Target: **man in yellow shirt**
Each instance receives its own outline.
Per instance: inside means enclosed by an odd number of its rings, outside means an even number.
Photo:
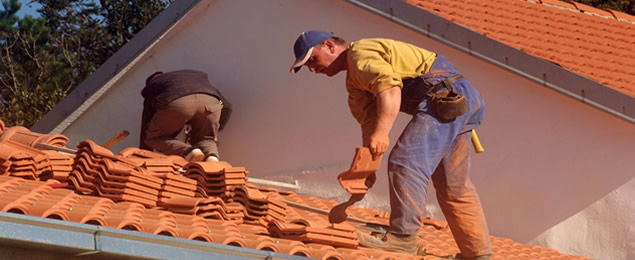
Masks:
[[[295,60],[291,68],[291,73],[296,73],[304,65],[312,72],[332,76],[347,70],[346,83],[350,110],[361,126],[363,146],[368,147],[375,158],[382,156],[389,147],[389,133],[400,110],[413,116],[390,153],[388,165],[391,213],[389,230],[385,235],[373,236],[358,231],[359,245],[384,250],[413,254],[417,253],[416,231],[421,227],[425,211],[425,200],[428,183],[431,179],[437,192],[438,201],[464,259],[490,259],[491,249],[487,226],[478,195],[469,178],[470,162],[469,142],[472,130],[478,126],[484,118],[485,106],[483,98],[471,85],[448,61],[435,53],[404,42],[387,39],[364,39],[348,44],[342,39],[328,32],[315,30],[301,33],[294,45]],[[454,104],[460,104],[459,113],[450,113],[440,105],[436,98],[449,91],[448,97],[457,93]],[[445,87],[448,91],[440,92]]]

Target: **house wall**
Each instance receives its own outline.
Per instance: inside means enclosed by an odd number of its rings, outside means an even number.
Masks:
[[[510,72],[407,29],[344,1],[333,0],[315,1],[270,0],[266,1],[228,0],[202,1],[142,57],[120,76],[112,88],[62,133],[69,137],[71,146],[85,139],[103,143],[123,129],[132,133],[112,149],[115,153],[128,146],[137,146],[142,106],[140,91],[147,76],[153,72],[190,68],[208,72],[211,81],[234,104],[235,110],[227,127],[220,137],[221,159],[248,169],[253,177],[285,181],[298,181],[304,193],[342,201],[349,199],[334,178],[349,166],[356,146],[361,144],[359,128],[347,108],[343,73],[332,78],[311,74],[305,69],[295,76],[288,73],[293,57],[291,48],[299,32],[312,29],[330,30],[350,41],[367,37],[386,37],[409,42],[437,52],[450,60],[485,96],[487,107],[486,120],[477,132],[487,152],[473,155],[472,179],[479,191],[492,235],[507,237],[522,243],[530,242],[564,252],[604,259],[622,259],[629,252],[633,257],[633,204],[629,198],[635,197],[633,180],[635,136],[635,126]],[[387,182],[384,161],[376,186],[360,205],[388,210]],[[401,114],[391,134],[393,144],[409,118]],[[429,192],[429,215],[441,219],[431,186]],[[611,237],[611,241],[628,241],[623,246],[598,242],[600,237]],[[598,222],[614,224],[609,226],[596,225]]]

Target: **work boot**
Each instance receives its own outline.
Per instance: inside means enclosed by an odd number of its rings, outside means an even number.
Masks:
[[[190,162],[197,162],[202,161],[205,156],[205,154],[198,148],[193,148],[188,154],[184,156],[184,159]]]
[[[210,155],[204,160],[207,162],[217,162],[219,161],[218,157],[217,157],[214,155]]]
[[[416,256],[418,251],[417,244],[416,235],[400,235],[387,232],[384,234],[370,235],[363,232],[357,231],[358,240],[360,245],[366,247],[381,250],[408,254]]]

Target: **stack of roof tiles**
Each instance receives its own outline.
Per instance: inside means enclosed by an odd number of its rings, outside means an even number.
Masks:
[[[235,203],[242,205],[244,221],[251,224],[258,224],[266,227],[272,220],[279,219],[283,219],[285,215],[285,204],[278,201],[271,199],[259,192],[255,186],[246,184],[248,172],[244,167],[232,167],[228,162],[193,162],[184,166],[185,176],[192,179],[197,180],[197,197],[219,197],[228,204]]]
[[[36,180],[52,178],[64,179],[68,175],[72,168],[73,160],[71,156],[64,155],[51,151],[43,151],[9,139],[7,140],[0,140],[0,174],[5,175],[9,175],[21,177],[27,179]]]
[[[80,143],[75,157],[60,154],[55,151],[40,151],[36,149],[26,149],[27,145],[0,138],[0,155],[20,153],[22,157],[63,156],[73,165],[71,175],[33,179],[29,176],[14,176],[21,169],[17,167],[6,167],[4,176],[0,176],[0,211],[161,235],[322,259],[414,259],[408,255],[360,247],[354,231],[370,232],[374,226],[387,225],[390,213],[382,211],[351,206],[347,211],[350,219],[340,224],[330,224],[325,213],[339,203],[273,188],[259,187],[247,183],[247,171],[242,167],[232,167],[228,162],[208,163],[204,162],[188,163],[180,156],[168,156],[135,148],[127,148],[117,155],[89,140]],[[417,239],[426,244],[426,256],[416,259],[444,259],[459,252],[445,221],[426,219]],[[554,250],[516,243],[511,240],[492,236],[493,259],[588,259],[583,257],[564,255]],[[190,179],[182,175],[182,166],[186,174]]]
[[[243,223],[243,206],[238,203],[225,202],[221,199],[216,197],[201,198],[189,197],[174,197],[165,201],[162,207],[164,207],[172,212],[194,215],[210,219],[226,220],[230,222],[238,224]]]
[[[0,121],[0,174],[8,174],[34,180],[56,177],[62,178],[68,174],[71,170],[72,158],[55,152],[47,151],[42,151],[36,148],[40,144],[52,145],[59,147],[64,147],[69,139],[65,136],[57,134],[43,134],[32,132],[28,129],[20,126],[6,128],[4,122]]]
[[[73,170],[69,175],[68,179],[76,191],[81,194],[87,194],[96,195],[112,199],[116,201],[124,201],[137,202],[149,207],[156,206],[160,189],[163,183],[160,178],[150,175],[147,169],[140,167],[133,161],[127,159],[122,156],[115,156],[111,151],[100,146],[89,140],[81,142],[78,146],[78,149],[73,166]]]
[[[258,224],[263,226],[267,226],[275,220],[284,220],[286,213],[286,204],[263,194],[254,185],[249,184],[233,188],[226,200],[232,202],[237,202],[243,205],[243,212],[245,215],[244,222],[251,224]]]
[[[131,147],[121,150],[119,155],[135,163],[140,167],[146,169],[150,175],[161,179],[162,183],[158,198],[157,205],[162,206],[170,199],[181,197],[195,197],[197,181],[181,175],[181,171],[184,165],[188,163],[183,157],[174,155],[168,156],[150,151]]]
[[[348,248],[356,248],[358,245],[357,236],[354,228],[348,225],[335,224],[327,227],[317,227],[307,226],[302,224],[286,223],[282,221],[274,220],[268,231],[273,235],[279,237],[308,242]]]
[[[232,167],[228,162],[219,162],[215,163],[209,162],[197,162],[186,165],[184,168],[185,172],[184,175],[192,179],[197,180],[197,197],[217,196],[227,198],[233,188],[242,186],[246,184],[248,173],[244,167]]]

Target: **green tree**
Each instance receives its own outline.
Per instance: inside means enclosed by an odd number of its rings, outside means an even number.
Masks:
[[[582,3],[596,8],[603,9],[609,9],[618,11],[626,13],[631,15],[635,15],[635,0],[573,0],[576,2]]]
[[[109,57],[117,50],[127,42],[166,7],[166,6],[172,2],[139,0],[134,1],[106,0],[100,0],[101,9],[100,15],[104,18],[105,32],[109,36],[110,48],[100,54]]]
[[[2,0],[4,11],[0,11],[0,42],[2,46],[0,53],[0,113],[2,119],[8,126],[17,125],[28,125],[33,123],[65,97],[65,90],[50,84],[54,83],[49,76],[53,71],[53,58],[50,54],[47,44],[50,38],[50,30],[41,18],[37,19],[30,16],[19,19],[16,15],[22,5],[16,0]]]
[[[0,43],[2,47],[0,51],[0,117],[8,127],[18,125],[29,127],[50,110],[147,24],[172,2],[163,0],[132,1],[88,0],[33,0],[41,6],[38,10],[41,17],[35,18],[28,16],[21,18],[16,16],[22,5],[16,0],[1,0],[4,10],[0,10]]]
[[[9,1],[3,0],[1,2],[4,9],[3,11],[0,11],[0,32],[5,33],[9,33],[14,32],[15,28],[14,27],[18,20],[16,14],[19,10],[21,8],[21,4],[16,0]]]

